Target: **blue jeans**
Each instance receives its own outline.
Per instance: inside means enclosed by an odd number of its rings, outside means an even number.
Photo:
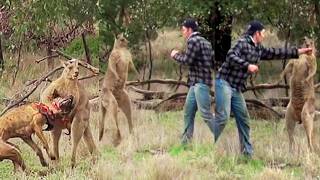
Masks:
[[[184,107],[184,119],[185,123],[184,126],[184,130],[182,138],[182,142],[183,144],[187,143],[192,139],[194,128],[194,121],[197,110],[199,109],[201,116],[206,123],[209,127],[212,133],[213,133],[213,115],[211,111],[211,101],[210,90],[209,86],[203,83],[196,83],[196,84],[190,87],[187,95],[186,100]]]
[[[250,138],[249,115],[245,101],[242,93],[231,87],[228,82],[222,79],[215,79],[215,100],[216,106],[215,111],[214,130],[215,140],[216,142],[224,129],[228,119],[230,118],[230,109],[234,113],[236,124],[238,129],[241,152],[242,153],[251,157],[253,153],[253,148],[250,142]]]

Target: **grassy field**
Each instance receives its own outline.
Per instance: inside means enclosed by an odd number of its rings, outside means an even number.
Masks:
[[[308,153],[306,139],[302,126],[298,127],[296,133],[297,148],[294,153],[288,153],[288,142],[283,122],[271,122],[255,120],[251,120],[252,134],[252,139],[255,151],[253,159],[248,161],[238,154],[238,138],[234,120],[231,119],[219,142],[213,145],[213,137],[203,121],[197,115],[194,140],[190,146],[184,147],[180,146],[179,141],[182,124],[182,112],[157,113],[150,111],[135,110],[135,126],[134,135],[127,135],[127,127],[125,123],[120,124],[124,139],[117,148],[110,146],[106,137],[102,142],[97,142],[100,154],[95,162],[92,161],[84,144],[80,144],[80,152],[77,157],[78,163],[75,169],[70,169],[71,143],[68,136],[63,135],[63,139],[60,143],[61,163],[56,167],[50,169],[44,179],[272,179],[320,179],[320,163],[319,153]],[[40,165],[38,158],[29,147],[19,141],[13,141],[18,143],[27,166],[34,172],[30,174],[12,174],[13,167],[10,162],[6,160],[0,163],[0,179],[40,179],[37,172],[47,170]],[[98,113],[93,113],[91,119],[95,137],[97,139],[97,127]],[[319,123],[317,120],[315,129],[318,136]]]

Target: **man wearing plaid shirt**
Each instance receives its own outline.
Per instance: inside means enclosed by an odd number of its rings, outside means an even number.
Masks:
[[[171,57],[178,62],[189,67],[188,81],[189,89],[186,100],[184,108],[184,120],[185,124],[182,139],[182,144],[186,144],[192,139],[194,127],[194,120],[197,109],[201,112],[201,115],[213,134],[213,116],[211,112],[211,104],[210,89],[212,85],[213,52],[212,47],[209,41],[202,37],[198,31],[197,33],[198,26],[197,22],[193,19],[186,19],[182,25],[182,32],[183,36],[187,39],[187,46],[185,52],[180,52],[177,50],[172,50]]]
[[[245,101],[241,91],[246,90],[246,81],[249,75],[258,72],[258,65],[261,60],[265,60],[289,58],[298,58],[299,54],[305,53],[311,51],[311,48],[303,48],[299,49],[295,48],[264,48],[261,44],[264,38],[264,27],[260,21],[252,21],[249,25],[245,36],[241,37],[233,47],[228,51],[226,59],[218,71],[215,83],[215,101],[216,105],[215,112],[214,129],[215,141],[217,141],[225,126],[230,116],[230,110],[234,113],[239,135],[241,153],[250,158],[253,154],[253,150],[249,134],[250,129],[249,124],[249,116]]]

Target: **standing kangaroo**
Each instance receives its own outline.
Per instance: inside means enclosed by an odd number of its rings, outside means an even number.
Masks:
[[[136,70],[132,61],[132,57],[130,52],[128,49],[128,42],[126,38],[121,34],[115,40],[114,47],[111,53],[109,58],[107,71],[105,77],[103,81],[101,97],[101,108],[102,118],[100,119],[99,140],[103,138],[105,122],[109,117],[116,125],[116,138],[112,140],[114,145],[119,145],[121,138],[120,130],[118,126],[118,119],[117,117],[118,107],[123,111],[127,119],[130,133],[132,133],[133,126],[132,119],[132,115],[131,102],[128,94],[125,88],[125,84],[127,80],[128,72],[130,66],[138,75],[137,69]]]
[[[287,65],[281,75],[283,80],[284,75],[291,72],[290,85],[290,99],[285,116],[286,122],[286,126],[288,133],[289,139],[289,143],[290,151],[293,151],[294,139],[293,134],[296,123],[303,124],[306,132],[309,147],[310,151],[313,151],[313,123],[315,115],[315,102],[314,81],[314,77],[316,73],[317,68],[317,64],[315,54],[315,50],[314,45],[312,40],[305,38],[303,45],[305,47],[312,47],[313,49],[312,53],[300,55],[299,59],[295,60],[291,60]]]
[[[72,149],[71,166],[74,167],[76,160],[76,153],[79,142],[82,137],[83,137],[88,148],[91,154],[97,153],[97,149],[93,138],[89,123],[90,111],[88,94],[83,86],[78,82],[79,69],[78,60],[74,59],[62,63],[64,69],[61,76],[50,84],[44,91],[41,95],[41,101],[46,104],[50,105],[53,98],[58,97],[65,97],[71,94],[74,98],[74,107],[72,111],[65,118],[65,123],[61,123],[59,126],[55,126],[52,131],[53,145],[53,150],[57,160],[59,157],[59,140],[61,135],[62,129],[68,128],[69,132],[71,128],[72,145]]]

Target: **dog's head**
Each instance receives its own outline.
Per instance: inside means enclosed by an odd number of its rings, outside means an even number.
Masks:
[[[62,120],[69,114],[70,114],[74,107],[74,99],[72,95],[70,95],[63,98],[61,97],[57,97],[53,100],[52,104],[52,108],[51,111],[44,111],[43,114],[46,118],[47,120],[46,125],[47,123],[47,127],[43,130],[48,131],[52,130],[54,126]]]
[[[73,104],[74,99],[72,95],[69,95],[63,98],[59,97],[55,98],[53,102],[55,105],[58,111],[57,115],[58,114],[62,115],[66,115],[68,114],[72,111],[74,107],[74,102]]]

